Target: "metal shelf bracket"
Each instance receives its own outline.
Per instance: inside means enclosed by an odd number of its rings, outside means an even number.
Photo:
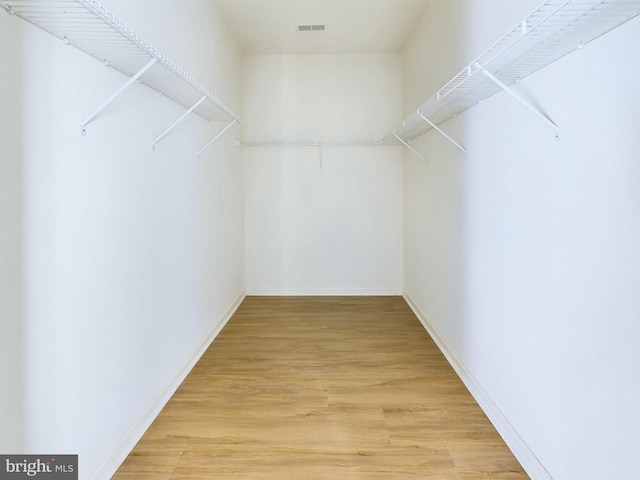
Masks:
[[[129,87],[134,83],[148,70],[159,60],[154,57],[140,70],[134,75],[103,103],[91,114],[82,121],[81,126],[81,134],[86,136],[86,126]]]
[[[237,118],[231,122],[223,129],[210,141],[203,147],[199,150],[198,155],[199,156],[207,149],[212,145],[225,133],[238,122]]]
[[[421,154],[415,149],[407,142],[404,140],[394,132],[392,132],[392,135],[414,154],[426,163],[428,164],[429,163],[428,159]]]
[[[551,120],[511,88],[501,81],[484,67],[479,63],[477,62],[473,65],[477,68],[488,78],[511,96],[527,109],[551,128],[553,129],[556,134],[556,139],[559,135],[560,128]]]
[[[421,113],[421,112],[418,108],[417,114],[420,118],[428,124],[453,144],[466,155],[468,154],[467,150],[460,144],[453,139],[445,132],[434,123]]]
[[[153,140],[152,145],[154,151],[156,146],[165,136],[166,136],[188,117],[197,108],[205,101],[209,98],[205,95],[201,98],[161,134],[157,138]]]

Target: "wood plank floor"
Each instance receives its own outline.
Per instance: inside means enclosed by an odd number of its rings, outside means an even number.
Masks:
[[[243,303],[112,479],[163,480],[226,478],[243,479],[341,479],[524,480],[528,477],[401,297],[247,297]]]

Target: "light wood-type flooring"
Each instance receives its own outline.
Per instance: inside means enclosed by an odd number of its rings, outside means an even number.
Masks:
[[[121,480],[238,479],[337,479],[526,480],[527,476],[419,322],[402,297],[247,297],[112,479]]]

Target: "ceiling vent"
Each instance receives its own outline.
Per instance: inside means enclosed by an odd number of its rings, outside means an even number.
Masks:
[[[298,24],[297,27],[297,31],[300,32],[324,31],[326,30],[326,25],[322,24],[303,24],[305,25]]]

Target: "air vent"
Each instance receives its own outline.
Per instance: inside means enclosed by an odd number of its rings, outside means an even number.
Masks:
[[[307,32],[318,31],[322,31],[326,30],[326,25],[322,24],[308,24],[302,25],[298,24],[297,27],[298,32]]]

